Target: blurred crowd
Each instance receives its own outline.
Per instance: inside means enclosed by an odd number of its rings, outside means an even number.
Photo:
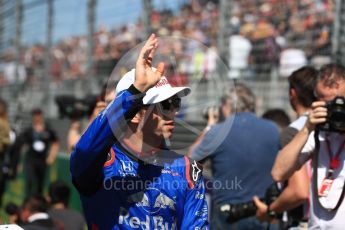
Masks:
[[[70,187],[65,182],[59,181],[54,181],[49,186],[48,196],[38,195],[32,195],[26,198],[20,206],[12,202],[8,202],[5,206],[4,209],[8,217],[8,222],[6,223],[19,225],[22,229],[29,230],[35,230],[39,229],[44,230],[80,230],[85,229],[85,221],[83,216],[78,212],[68,208],[71,191]],[[0,219],[1,225],[5,220]]]
[[[280,76],[287,77],[295,70],[308,64],[318,67],[330,62],[331,48],[332,26],[334,19],[334,0],[236,0],[232,6],[230,22],[231,31],[229,51],[229,78],[245,78],[268,79],[272,71],[277,71]],[[176,78],[198,80],[202,79],[207,80],[210,72],[216,71],[217,51],[217,42],[219,31],[219,0],[192,0],[187,4],[182,6],[179,12],[175,14],[168,10],[159,11],[153,10],[151,17],[151,28],[159,36],[184,37],[176,42],[160,44],[161,57],[167,52],[173,52],[176,60],[167,67],[168,76],[174,85],[174,78],[168,73],[178,73],[184,75]],[[27,158],[24,162],[26,179],[26,195],[27,199],[19,210],[26,210],[32,214],[36,212],[48,212],[47,205],[42,197],[36,197],[32,194],[43,193],[43,181],[48,167],[53,164],[58,150],[53,148],[53,153],[49,153],[53,146],[59,143],[53,131],[48,131],[51,135],[43,140],[39,138],[42,129],[48,128],[42,120],[38,128],[33,127],[26,132],[18,133],[18,139],[6,140],[8,144],[17,142],[28,147]],[[94,35],[94,49],[92,60],[94,64],[90,73],[98,78],[108,77],[119,60],[131,49],[146,39],[143,22],[124,25],[120,28],[110,29],[102,25]],[[84,79],[90,75],[88,68],[88,40],[86,35],[67,38],[53,45],[51,52],[51,65],[49,70],[53,84],[58,86],[65,81],[71,79]],[[20,64],[17,69],[19,79],[15,78],[16,66],[12,51],[6,52],[0,62],[0,86],[11,84],[18,82],[34,84],[45,66],[47,47],[41,43],[28,47],[23,47],[20,60]],[[0,169],[5,171],[0,173],[5,175],[0,182],[0,193],[4,194],[7,176],[15,178],[19,159],[5,159],[1,160],[7,163]],[[16,222],[27,221],[29,213],[26,218],[15,212]],[[35,210],[30,206],[32,202],[40,203],[44,209]],[[3,125],[9,132],[11,128],[5,115]],[[38,188],[31,188],[34,183]]]
[[[229,65],[230,69],[229,78],[247,77],[268,78],[273,68],[278,67],[280,75],[287,76],[295,69],[308,63],[320,66],[330,61],[331,47],[331,30],[334,17],[334,0],[285,0],[281,1],[273,0],[236,0],[231,8],[230,26],[231,32]],[[151,17],[151,26],[153,31],[160,36],[177,36],[189,39],[174,44],[173,48],[176,59],[173,68],[181,73],[191,74],[194,78],[207,78],[207,73],[215,70],[217,55],[217,41],[219,33],[219,0],[192,0],[187,4],[183,5],[178,13],[174,13],[169,10],[153,10]],[[52,46],[51,53],[51,61],[50,72],[53,82],[57,84],[67,79],[82,79],[89,74],[99,77],[103,76],[108,77],[119,60],[125,53],[145,39],[144,26],[139,20],[137,23],[124,25],[119,28],[110,29],[102,25],[94,35],[93,68],[90,73],[88,69],[88,43],[87,36],[77,36],[65,38]],[[47,47],[43,44],[36,44],[22,49],[18,73],[19,79],[15,79],[15,70],[14,53],[10,51],[3,55],[0,74],[0,85],[12,84],[16,81],[23,82],[35,81],[36,76],[44,67]]]

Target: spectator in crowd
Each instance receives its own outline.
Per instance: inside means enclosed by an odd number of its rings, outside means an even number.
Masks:
[[[37,195],[33,196],[31,196],[25,199],[22,206],[20,213],[20,217],[22,222],[23,222],[22,227],[26,230],[58,230],[58,224],[55,224],[54,222],[47,213],[48,204],[46,200],[43,196]]]
[[[21,84],[25,82],[26,80],[26,75],[27,77],[25,66],[20,62],[22,61],[21,59],[19,63],[15,62],[15,56],[13,51],[10,51],[6,53],[4,58],[5,60],[4,67],[4,74],[5,82],[8,84]]]
[[[288,79],[289,83],[289,98],[290,104],[294,111],[295,111],[298,118],[294,122],[289,125],[289,128],[285,129],[281,136],[281,142],[282,146],[287,145],[292,139],[303,127],[307,119],[308,113],[310,112],[312,103],[317,99],[314,93],[314,89],[316,84],[316,80],[318,73],[316,69],[310,66],[304,66],[295,71],[290,75]]]
[[[16,204],[12,202],[9,202],[5,205],[4,210],[5,212],[8,216],[8,223],[11,224],[16,224],[21,225],[20,212],[21,211],[19,206]]]
[[[11,142],[10,139],[10,126],[8,121],[7,112],[7,107],[6,102],[1,99],[0,100],[0,207],[2,203],[2,197],[5,190],[6,178],[6,174],[7,173],[2,170],[5,169],[5,157],[7,150],[9,147]]]
[[[172,135],[176,113],[180,107],[181,97],[190,93],[190,87],[172,87],[165,77],[161,77],[164,71],[164,64],[160,63],[155,71],[151,66],[158,43],[157,37],[152,34],[141,50],[136,63],[136,68],[125,75],[117,86],[118,95],[108,108],[98,115],[79,140],[71,157],[70,165],[73,183],[80,193],[88,226],[90,229],[133,228],[144,228],[191,229],[208,229],[207,215],[207,208],[201,170],[195,161],[190,161],[188,157],[183,157],[168,149],[168,141]],[[166,183],[178,185],[178,190],[166,185]],[[128,183],[134,186],[127,187]]]
[[[252,65],[259,77],[267,78],[270,73],[271,68],[278,64],[280,51],[277,38],[285,39],[296,44],[295,48],[303,52],[309,61],[317,66],[329,62],[331,51],[332,24],[334,20],[334,11],[335,5],[334,1],[268,1],[246,1],[234,0],[231,22],[235,19],[236,27],[243,31],[250,28],[251,34],[246,33],[252,44]],[[151,24],[154,31],[165,36],[172,36],[176,35],[206,44],[215,44],[219,34],[219,24],[220,6],[219,1],[211,0],[197,0],[180,6],[179,12],[173,13],[168,9],[158,10],[153,10],[151,18]],[[95,45],[95,51],[93,55],[94,68],[93,72],[100,78],[108,76],[118,59],[143,39],[144,25],[140,21],[135,24],[129,23],[110,30],[102,26],[94,33]],[[62,80],[79,78],[85,76],[87,68],[87,55],[88,45],[86,36],[75,36],[62,40],[52,47],[52,63],[50,70],[55,84],[60,84]],[[19,68],[20,80],[35,80],[30,78],[39,74],[38,70],[43,68],[46,47],[40,44],[36,44],[30,47],[24,48],[24,61],[26,69],[20,63]],[[196,68],[203,71],[208,68],[207,63],[199,63],[205,56],[204,51],[198,50],[191,41],[184,44],[184,53],[189,53],[191,47],[192,56],[176,57],[181,69]],[[6,80],[10,74],[9,81],[13,83],[13,57],[5,57],[6,63],[4,63],[5,69],[4,73]],[[195,67],[190,59],[196,54],[198,60]],[[230,73],[230,77],[238,75],[236,73]],[[33,73],[26,72],[29,68],[33,70]],[[288,77],[291,72],[283,74]]]
[[[280,52],[280,48],[275,39],[275,29],[272,25],[267,19],[262,17],[258,20],[256,24],[256,28],[252,38],[252,45],[253,45],[251,54],[253,58],[254,68],[255,66],[255,72],[259,78],[264,79],[270,79],[271,69],[278,64],[278,61]]]
[[[97,102],[95,107],[90,117],[89,116],[89,120],[88,124],[90,124],[102,110],[103,110],[115,99],[116,95],[115,87],[117,83],[117,81],[112,81],[107,84],[104,85],[99,99]],[[71,123],[68,131],[67,138],[67,149],[70,154],[73,150],[76,144],[79,140],[81,136],[82,132],[82,123],[80,120],[76,119],[75,120],[71,120]]]
[[[243,28],[239,31],[234,30],[230,38],[229,43],[230,54],[229,63],[229,69],[230,67],[229,76],[231,78],[239,78],[248,77],[248,71],[250,59],[250,54],[252,49],[252,45],[250,39],[249,41],[248,36],[246,32],[245,27],[241,27]]]
[[[16,175],[16,169],[17,165],[18,157],[15,153],[14,149],[15,149],[14,143],[16,138],[16,135],[13,129],[12,129],[8,120],[7,107],[7,103],[0,98],[0,207],[2,204],[2,198],[6,188],[6,181],[9,179],[13,179]]]
[[[284,77],[288,77],[289,76],[296,70],[306,65],[307,63],[307,58],[304,51],[301,49],[294,47],[294,45],[290,42],[289,44],[285,44],[285,46],[281,53],[280,52],[280,56],[279,63],[280,61],[279,68],[279,72],[280,76]]]
[[[326,12],[319,12],[315,14],[316,18],[316,22],[314,25],[315,28],[317,28],[316,32],[313,37],[313,41],[314,47],[313,52],[313,56],[311,59],[311,63],[316,66],[319,67],[330,63],[331,61],[332,49],[331,39],[332,35],[333,22],[328,20]]]
[[[50,128],[48,124],[44,120],[43,112],[39,109],[32,109],[32,126],[26,129],[19,135],[18,140],[15,144],[18,152],[20,152],[24,146],[28,146],[25,156],[24,164],[26,189],[26,198],[34,194],[42,194],[46,172],[47,167],[53,164],[56,158],[58,152],[59,146],[58,139],[54,130]]]
[[[75,211],[68,208],[68,205],[70,197],[71,190],[67,184],[61,181],[57,181],[50,184],[49,189],[49,198],[51,207],[48,211],[49,216],[53,219],[63,224],[63,230],[83,230],[84,228],[85,222],[83,217],[80,213]]]
[[[284,189],[280,196],[270,205],[270,210],[279,213],[286,211],[288,211],[288,219],[284,225],[286,228],[299,227],[299,229],[307,229],[307,224],[309,209],[307,201],[309,197],[309,177],[308,173],[311,169],[307,163],[300,168],[301,169],[293,173],[291,177],[286,181]],[[293,72],[289,78],[289,87],[290,103],[299,118],[288,126],[281,134],[281,144],[284,148],[293,138],[304,126],[309,112],[310,112],[312,103],[316,100],[314,93],[314,89],[318,72],[314,67],[305,66]],[[256,202],[258,208],[257,217],[261,220],[267,220],[267,205],[257,199]]]
[[[256,117],[254,113],[255,109],[255,97],[249,88],[242,84],[238,84],[232,89],[226,90],[222,99],[223,107],[228,107],[227,111],[223,109],[223,112],[226,118],[224,122],[208,127],[206,133],[198,145],[194,145],[190,152],[192,158],[199,161],[207,158],[211,159],[214,186],[212,192],[213,205],[211,226],[215,229],[265,229],[266,223],[260,223],[255,217],[243,218],[232,224],[228,223],[227,208],[229,204],[242,204],[251,202],[254,195],[264,197],[265,191],[273,182],[270,171],[279,148],[279,133],[277,127],[273,122]],[[237,100],[233,100],[236,96]]]
[[[272,170],[272,174],[275,180],[282,181],[287,179],[306,162],[313,157],[313,170],[310,201],[311,205],[310,212],[309,229],[322,229],[327,228],[338,229],[342,229],[345,223],[343,216],[345,211],[344,192],[344,180],[342,175],[344,174],[344,165],[338,162],[343,162],[345,158],[344,146],[345,140],[343,129],[320,129],[326,122],[332,122],[332,117],[327,118],[331,113],[326,106],[326,102],[332,101],[337,96],[345,97],[345,68],[337,64],[330,64],[322,67],[319,72],[316,83],[315,92],[318,101],[312,103],[311,110],[303,127],[295,136],[280,152],[277,157],[276,161]]]
[[[280,132],[286,128],[290,123],[290,119],[286,112],[284,110],[280,109],[268,109],[262,116],[262,118],[266,119],[271,120],[276,123],[278,127]]]

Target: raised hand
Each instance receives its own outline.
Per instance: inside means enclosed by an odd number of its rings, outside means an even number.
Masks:
[[[164,63],[159,63],[155,72],[152,68],[152,63],[154,56],[156,50],[158,46],[158,42],[157,38],[155,34],[151,34],[151,35],[141,50],[138,58],[136,63],[135,78],[134,86],[142,92],[146,92],[150,88],[154,86],[161,78],[164,72]]]
[[[317,101],[312,103],[312,109],[310,113],[309,114],[306,126],[310,132],[311,131],[315,129],[315,125],[326,122],[327,116],[327,109],[325,106],[326,103],[323,101]]]

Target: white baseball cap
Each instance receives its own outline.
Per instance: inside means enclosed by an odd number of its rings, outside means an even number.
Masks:
[[[147,105],[148,104],[153,104],[161,102],[175,95],[182,97],[187,96],[191,91],[192,90],[188,87],[172,87],[164,75],[162,77],[158,83],[153,87],[149,89],[143,99],[143,104]],[[129,88],[134,82],[135,78],[135,69],[132,69],[132,70],[126,73],[121,79],[118,83],[116,87],[116,93],[118,93]],[[156,70],[156,69],[152,67],[152,69]]]

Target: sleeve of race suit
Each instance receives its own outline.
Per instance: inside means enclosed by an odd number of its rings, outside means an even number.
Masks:
[[[96,117],[81,137],[72,153],[70,160],[70,169],[73,183],[81,194],[86,195],[90,195],[96,192],[101,187],[103,180],[103,166],[107,158],[107,154],[116,140],[118,140],[126,127],[129,120],[131,120],[140,109],[142,105],[142,99],[144,95],[132,85],[129,89],[121,92],[118,95],[112,103]]]
[[[186,197],[186,200],[184,206],[184,212],[182,218],[180,229],[191,229],[195,230],[204,229],[209,229],[208,216],[208,207],[205,195],[205,187],[203,182],[202,171],[202,166],[192,159],[190,164],[189,159],[185,157],[186,161],[186,175],[188,186]]]

